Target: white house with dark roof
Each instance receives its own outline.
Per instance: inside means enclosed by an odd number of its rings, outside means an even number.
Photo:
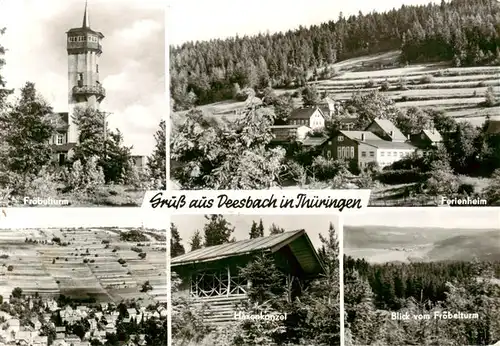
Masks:
[[[358,168],[362,169],[371,164],[376,164],[380,167],[388,166],[412,154],[417,148],[408,142],[401,140],[400,131],[392,129],[392,137],[394,141],[385,139],[371,131],[346,131],[340,130],[323,144],[323,153],[327,158],[331,158],[337,160],[345,160],[355,164]],[[382,128],[378,122],[374,121],[368,128],[376,129],[380,133]],[[381,122],[382,126],[386,129],[390,128],[386,122]],[[388,138],[386,134],[385,138]]]
[[[287,120],[287,125],[299,125],[306,126],[313,130],[323,128],[325,127],[325,117],[323,113],[319,107],[305,107],[293,110]]]

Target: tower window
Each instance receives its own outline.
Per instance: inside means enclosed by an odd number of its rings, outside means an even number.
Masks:
[[[96,72],[99,73],[99,66],[100,65],[96,64]]]

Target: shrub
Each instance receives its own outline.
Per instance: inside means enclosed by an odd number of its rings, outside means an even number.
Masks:
[[[433,79],[433,76],[431,75],[425,75],[420,77],[419,82],[421,84],[427,84],[432,83]]]
[[[463,183],[459,185],[457,193],[468,196],[470,196],[474,193],[475,189],[473,184],[467,183]]]
[[[142,252],[137,255],[142,259],[145,259],[146,257],[146,253]]]
[[[390,89],[390,83],[386,80],[381,83],[380,91],[389,91]]]
[[[237,96],[235,97],[237,101],[245,101],[250,97],[256,96],[255,95],[255,91],[251,88],[245,88],[235,95]]]
[[[290,179],[299,184],[302,186],[306,184],[307,178],[307,173],[305,168],[301,165],[295,161],[290,160],[287,164],[286,166],[286,170],[285,174],[287,179]]]
[[[375,87],[375,82],[371,79],[369,79],[366,83],[365,81],[364,87],[367,88],[371,88]]]
[[[125,185],[131,186],[135,189],[145,190],[149,184],[148,177],[145,171],[141,171],[135,164],[133,160],[129,160],[128,167],[129,167],[126,173],[124,180]]]
[[[408,90],[407,84],[407,80],[405,78],[401,77],[399,80],[399,81],[397,85],[397,89],[400,90]]]
[[[316,179],[322,181],[332,179],[336,176],[342,172],[347,172],[347,166],[345,162],[339,160],[327,159],[322,156],[317,156],[313,161],[311,168]]]
[[[131,251],[138,252],[136,253],[141,253],[143,250],[141,248],[135,247],[131,247]]]
[[[13,268],[15,268],[11,265],[9,265],[7,269],[9,272],[13,271]]]
[[[493,87],[491,86],[489,86],[486,91],[485,94],[485,101],[484,103],[486,107],[492,107],[496,106],[498,102],[497,101],[494,91]]]
[[[8,259],[9,257],[10,256],[6,254],[2,254],[1,256],[0,254],[0,259]]]
[[[80,160],[73,163],[72,168],[70,172],[66,174],[66,183],[68,188],[76,192],[87,193],[92,193],[105,184],[105,179],[104,174],[102,168],[97,165],[97,157],[92,157],[83,165]]]
[[[153,288],[149,281],[146,281],[142,286],[140,291],[143,292],[147,292],[151,290],[153,290]]]
[[[179,341],[182,345],[191,343],[191,345],[201,345],[200,341],[201,341],[210,333],[211,329],[208,324],[206,324],[204,319],[205,311],[205,306],[198,307],[185,299],[177,299],[172,302],[172,336]]]
[[[44,167],[40,171],[36,176],[29,178],[26,185],[24,187],[24,196],[31,198],[34,198],[42,196],[46,198],[58,199],[58,185],[59,185],[57,177],[55,173]]]
[[[127,262],[123,259],[121,257],[118,261],[118,263],[122,265],[126,263]]]
[[[383,171],[377,174],[377,180],[385,184],[405,184],[410,183],[421,182],[428,178],[426,174],[414,169],[402,169],[398,170],[391,170]]]

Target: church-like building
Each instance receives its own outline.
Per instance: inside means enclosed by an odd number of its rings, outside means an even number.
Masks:
[[[67,33],[68,75],[68,112],[58,113],[53,119],[53,123],[56,129],[55,133],[50,141],[54,152],[54,159],[62,165],[72,154],[72,150],[78,141],[79,134],[77,125],[73,122],[72,115],[76,107],[84,108],[91,107],[99,109],[100,104],[105,97],[105,88],[100,84],[99,73],[99,59],[102,52],[102,44],[103,34],[90,28],[88,12],[86,2],[83,18],[82,26],[78,28],[71,28]]]

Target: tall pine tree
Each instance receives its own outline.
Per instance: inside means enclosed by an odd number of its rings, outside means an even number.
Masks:
[[[190,251],[195,251],[193,250],[201,249],[203,246],[203,240],[201,234],[199,230],[196,230],[196,231],[190,240]]]
[[[159,183],[158,189],[164,189],[166,186],[166,164],[167,160],[166,155],[166,127],[165,122],[166,121],[162,120],[157,131],[154,136],[156,142],[154,150],[151,156],[148,157],[147,166],[152,178]]]
[[[205,217],[208,222],[204,226],[205,246],[210,246],[223,244],[231,241],[231,236],[235,229],[224,217],[223,215],[211,215]]]
[[[171,257],[175,257],[184,254],[185,252],[184,246],[181,243],[181,238],[178,230],[175,224],[171,223],[170,231],[171,233],[170,245],[171,249]]]

